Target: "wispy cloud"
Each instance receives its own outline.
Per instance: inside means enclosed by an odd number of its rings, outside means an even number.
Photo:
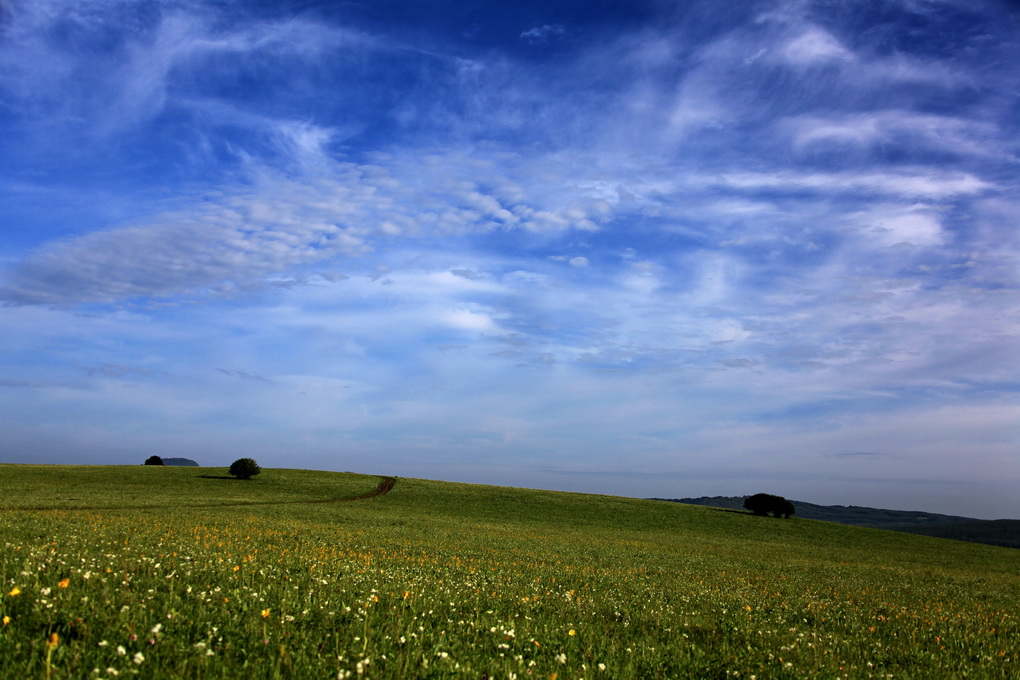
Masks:
[[[525,41],[531,43],[545,43],[560,38],[566,34],[566,30],[562,25],[556,24],[544,24],[542,25],[533,27],[528,29],[521,33],[520,38]]]

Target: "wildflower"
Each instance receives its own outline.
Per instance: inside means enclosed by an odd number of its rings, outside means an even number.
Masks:
[[[161,630],[162,626],[161,622],[156,624],[156,625],[151,628],[150,632],[154,635],[159,634]]]
[[[271,611],[268,607],[267,609],[263,609],[261,612],[261,616],[262,618],[266,618],[270,615],[270,611]]]
[[[102,640],[96,645],[100,647],[105,647],[109,645],[108,641],[104,640]]]
[[[3,626],[5,626],[9,624],[11,620],[11,616],[4,616],[2,620],[3,624]]]
[[[59,643],[59,638],[58,634],[54,632],[49,637],[47,643],[47,647],[52,648],[50,649],[57,647]]]
[[[58,582],[58,586],[63,589],[69,587],[70,582],[70,578],[65,578]]]
[[[576,630],[574,629],[570,629],[568,633],[569,636],[576,636]]]
[[[126,650],[124,646],[120,645],[119,645],[116,650],[118,655],[122,656],[126,655]]]
[[[10,596],[15,596],[19,595],[22,591],[16,586],[7,594]]]
[[[132,659],[133,663],[137,665],[141,665],[145,661],[145,657],[143,656],[141,652],[136,652]]]
[[[567,659],[566,654],[564,653],[560,653],[562,654],[559,654],[555,657],[557,661],[561,664],[565,664]]]

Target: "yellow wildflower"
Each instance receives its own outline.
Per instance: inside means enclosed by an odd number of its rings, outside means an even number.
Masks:
[[[46,645],[50,648],[55,648],[59,643],[59,638],[58,634],[54,632],[49,637]]]
[[[9,624],[11,620],[11,616],[4,616],[2,620],[3,624],[3,626],[5,626]]]
[[[266,609],[262,610],[261,613],[262,618],[267,618],[270,614],[270,609]]]
[[[21,592],[20,587],[19,589],[16,585],[8,594],[10,596],[16,596],[20,594]]]
[[[58,586],[61,588],[66,588],[68,587],[70,583],[70,579],[69,578],[65,578],[60,581],[59,580]]]

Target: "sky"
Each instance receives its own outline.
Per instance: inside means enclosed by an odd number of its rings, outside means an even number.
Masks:
[[[264,467],[319,469],[640,497],[776,494],[803,501],[1020,519],[1020,9],[1005,0],[516,0],[228,1],[0,0],[0,463],[140,464],[150,455],[191,458],[209,467],[252,456]]]

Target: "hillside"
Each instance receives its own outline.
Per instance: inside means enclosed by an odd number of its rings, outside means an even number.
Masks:
[[[800,519],[777,520],[678,503],[343,473],[270,469],[249,481],[233,479],[223,469],[151,466],[90,467],[0,465],[0,618],[0,677],[81,677],[139,673],[144,677],[524,678],[537,677],[616,679],[734,677],[841,677],[1010,678],[1020,651],[1020,551]]]
[[[980,543],[1005,547],[1020,548],[1020,520],[987,520],[917,511],[899,511],[857,506],[821,505],[800,501],[792,501],[796,507],[796,516],[805,519],[811,519],[863,527],[905,532],[940,538]],[[743,497],[718,497],[671,499],[653,499],[679,503],[743,511]]]
[[[163,465],[168,466],[191,466],[196,467],[200,465],[195,461],[187,458],[175,457],[168,458],[162,458]]]

